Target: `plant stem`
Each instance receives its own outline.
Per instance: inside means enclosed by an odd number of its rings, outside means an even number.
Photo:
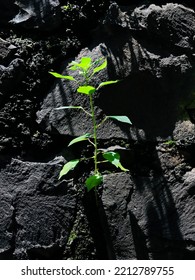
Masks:
[[[97,163],[98,165],[97,158],[98,153],[97,142],[97,131],[96,120],[95,116],[94,107],[93,103],[92,94],[89,94],[90,102],[91,113],[93,125],[93,130],[94,146],[94,163],[95,167],[94,170],[95,174],[98,174],[98,170]]]
[[[98,129],[108,118],[107,115],[97,126]]]
[[[80,109],[88,115],[90,116],[92,115],[88,112],[82,107]]]

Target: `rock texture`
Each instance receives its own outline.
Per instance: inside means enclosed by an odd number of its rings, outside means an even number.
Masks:
[[[76,203],[76,196],[70,183],[59,183],[57,178],[60,167],[63,161],[57,160],[47,163],[38,163],[24,162],[14,159],[11,163],[1,168],[0,175],[0,184],[1,188],[0,195],[1,206],[0,227],[0,235],[1,239],[0,246],[0,258],[15,259],[32,259],[36,258],[43,259],[48,258],[61,259],[74,219]]]
[[[9,1],[1,1],[2,7],[1,20],[4,24],[9,23],[25,28],[36,29],[47,31],[55,29],[60,25],[61,20],[60,5],[59,1],[54,1],[50,0],[48,1],[38,0],[34,1],[30,0],[26,1],[22,0],[18,1],[11,0]]]
[[[102,199],[105,212],[108,218],[108,223],[112,240],[112,245],[116,259],[194,259],[194,223],[195,219],[194,196],[194,178],[195,170],[186,165],[178,155],[171,159],[168,151],[159,148],[156,155],[159,160],[159,165],[162,169],[157,171],[157,165],[155,165],[155,170],[150,169],[150,175],[142,174],[131,175],[123,174],[118,174],[106,175],[104,182],[104,189]]]
[[[194,206],[195,158],[194,137],[195,129],[194,76],[195,20],[194,3],[190,1],[132,1],[121,0],[115,1],[71,0],[66,11],[61,6],[67,5],[67,1],[13,1],[1,1],[0,20],[0,179],[0,259],[195,259],[195,210]],[[82,163],[62,181],[58,181],[59,172],[64,162],[58,155],[63,155],[66,161],[81,155],[91,157],[91,147],[79,142],[68,150],[66,146],[74,136],[78,136],[92,130],[91,121],[80,111],[62,110],[57,112],[56,107],[67,105],[82,105],[86,110],[90,104],[86,96],[76,94],[76,83],[54,79],[48,72],[52,70],[66,74],[73,74],[67,67],[70,61],[79,59],[84,56],[89,56],[93,59],[107,57],[108,67],[98,74],[92,82],[96,87],[101,81],[119,79],[119,83],[102,88],[95,96],[94,100],[98,123],[106,115],[127,115],[134,125],[120,124],[110,120],[104,123],[98,131],[99,143],[102,149],[120,152],[123,165],[129,169],[129,173],[121,173],[108,165],[99,167],[104,177],[104,184],[99,189],[100,200],[97,208],[94,193],[86,193],[83,187],[86,178],[93,169],[92,162]]]
[[[136,252],[135,252],[131,221],[128,211],[128,204],[131,199],[131,195],[133,190],[133,183],[128,175],[118,173],[120,174],[116,174],[106,175],[104,179],[104,189],[102,197],[102,201],[106,216],[107,216],[110,233],[112,237],[112,241],[111,245],[116,259],[136,259]]]
[[[96,103],[99,109],[100,116],[105,113],[109,115],[128,115],[132,121],[134,126],[129,131],[128,127],[117,127],[113,124],[107,123],[100,131],[100,138],[106,139],[113,137],[127,139],[150,138],[166,137],[172,135],[178,116],[178,105],[184,96],[187,99],[192,90],[189,83],[193,77],[193,69],[194,57],[193,59],[195,15],[194,11],[178,4],[168,4],[161,7],[154,5],[146,6],[142,6],[133,10],[130,8],[121,8],[114,2],[110,7],[100,29],[95,36],[95,47],[82,50],[76,60],[83,56],[89,56],[94,59],[98,57],[106,56],[108,59],[108,70],[100,74],[94,82],[95,86],[101,80],[117,79],[115,78],[123,79],[119,84],[114,87],[108,87],[102,91]],[[70,112],[70,119],[66,112],[56,112],[53,108],[64,105],[75,105],[82,104],[85,108],[88,104],[84,97],[78,96],[75,92],[75,85],[70,83],[66,86],[65,82],[58,82],[48,95],[43,102],[42,108],[38,113],[38,121],[49,131],[53,128],[60,133],[70,135],[78,135],[86,133],[87,120],[84,115],[77,112]],[[78,124],[79,119],[83,120],[82,124]],[[67,61],[64,64],[66,70]],[[184,94],[183,88],[187,88]],[[120,98],[120,106],[117,104]],[[108,129],[111,125],[112,129]]]

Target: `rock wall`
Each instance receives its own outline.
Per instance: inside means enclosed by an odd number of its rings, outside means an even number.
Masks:
[[[0,184],[1,213],[0,218],[0,259],[194,259],[195,208],[194,203],[195,162],[194,91],[195,86],[194,75],[195,19],[194,4],[190,1],[176,1],[169,3],[162,1],[133,1],[130,7],[128,1],[77,1],[69,1],[70,5],[66,12],[62,7],[68,1],[37,1],[2,1],[0,16]],[[64,180],[58,181],[58,175],[63,163],[82,153],[90,154],[90,148],[84,144],[78,144],[70,149],[65,148],[70,139],[92,129],[89,119],[81,112],[55,111],[56,107],[67,105],[81,105],[87,108],[88,102],[84,96],[75,94],[76,84],[53,79],[47,72],[52,70],[70,75],[67,65],[72,59],[77,60],[83,56],[89,56],[93,59],[108,57],[108,68],[98,74],[93,81],[95,86],[105,80],[120,79],[120,83],[108,86],[95,96],[95,105],[99,120],[105,115],[127,115],[133,123],[131,127],[111,121],[105,122],[99,131],[99,143],[103,149],[109,148],[121,152],[122,162],[130,171],[126,174],[114,169],[112,175],[104,170],[104,184],[99,190],[99,204],[96,208],[94,195],[85,191],[83,183],[92,168],[92,163],[82,164]]]

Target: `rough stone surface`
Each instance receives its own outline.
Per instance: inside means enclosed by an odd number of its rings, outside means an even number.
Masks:
[[[92,130],[92,126],[90,117],[86,115],[83,111],[79,110],[54,110],[62,105],[67,106],[71,105],[74,106],[82,106],[89,111],[89,100],[86,96],[76,93],[76,84],[69,82],[63,80],[56,83],[44,100],[41,109],[37,113],[37,122],[45,129],[50,132],[56,133],[57,132],[64,135],[78,136]],[[106,121],[99,130],[99,139],[122,138],[127,138],[127,132],[129,130],[129,126],[127,125],[118,126],[117,124],[111,121]],[[80,54],[79,57],[85,56],[89,56],[93,59],[96,59],[101,56],[101,44],[91,51],[85,48]],[[97,86],[107,74],[105,70],[93,81]],[[104,114],[101,109],[97,107],[97,115],[100,121]],[[68,74],[73,75],[79,82],[80,77],[71,72],[67,70],[64,74]],[[136,138],[136,134],[135,129],[131,129],[132,137]],[[139,134],[144,134],[141,130]],[[127,131],[122,131],[126,128]],[[108,128],[112,127],[112,129]]]
[[[5,40],[4,40],[0,38],[0,63],[5,63],[10,57],[11,56],[16,52],[16,47]]]
[[[14,5],[15,0],[14,2],[14,0],[10,0],[6,1],[1,0],[0,3],[1,7],[0,14],[0,23],[7,24],[9,20],[11,20],[13,17],[17,12],[17,10],[15,6]]]
[[[124,11],[120,10],[117,4],[112,4],[99,31],[94,35],[95,39],[92,48],[82,50],[76,60],[83,56],[91,56],[93,60],[98,57],[108,56],[108,70],[99,74],[94,82],[95,86],[103,77],[103,80],[115,79],[117,78],[123,80],[114,87],[108,87],[102,90],[98,98],[95,103],[99,109],[100,118],[102,114],[113,115],[128,115],[132,121],[134,127],[123,126],[107,123],[100,130],[100,138],[106,139],[110,138],[135,139],[145,139],[171,136],[174,129],[178,116],[177,108],[184,94],[182,89],[186,87],[185,97],[187,98],[193,88],[189,88],[189,82],[192,78],[193,68],[193,42],[195,19],[195,15],[194,11],[177,4],[168,4],[161,7],[153,5],[147,6],[143,6],[132,11],[129,7]],[[86,133],[87,125],[87,119],[82,112],[56,112],[53,108],[64,105],[83,105],[85,108],[88,104],[86,98],[75,93],[76,87],[70,83],[58,82],[56,86],[50,91],[44,101],[41,109],[38,113],[38,123],[40,123],[49,131],[53,130],[70,135],[78,135]],[[152,29],[150,22],[151,15],[153,15],[155,24],[157,24],[159,29],[158,36],[155,41],[156,32],[156,28]],[[171,30],[167,29],[164,31],[162,22],[164,22],[171,26]],[[66,73],[67,62],[65,62],[62,72]],[[175,34],[176,38],[170,39],[171,34]],[[108,127],[113,127],[109,131]],[[181,28],[182,23],[185,27]],[[78,122],[82,119],[81,123]]]
[[[111,236],[112,244],[112,250],[116,259],[135,259],[136,257],[132,232],[131,223],[130,217],[127,211],[127,207],[133,190],[133,183],[128,175],[124,174],[112,174],[110,175],[105,175],[104,180],[104,189],[102,197],[102,201],[104,209],[107,219]]]
[[[148,258],[155,259],[183,259],[194,258],[194,235],[193,231],[194,225],[194,203],[193,192],[190,194],[191,185],[193,185],[193,180],[191,175],[194,174],[194,170],[193,170],[184,176],[182,182],[177,182],[170,184],[163,176],[155,178],[148,178],[140,177],[135,180],[136,189],[134,195],[133,193],[129,209],[133,213],[138,224],[144,234],[145,240],[145,245],[147,249]],[[187,223],[190,221],[191,226]],[[191,176],[192,181],[189,180]]]
[[[194,195],[194,179],[195,173],[194,169],[190,170],[179,158],[177,160],[169,157],[167,153],[158,151],[158,156],[162,166],[166,167],[165,176],[162,174],[147,176],[140,175],[132,176],[125,174],[114,174],[105,176],[104,189],[102,199],[112,239],[114,252],[117,259],[193,259],[195,254],[194,242],[195,218]],[[178,180],[178,174],[180,179]]]
[[[194,44],[194,24],[195,26],[194,17],[194,11],[185,7],[181,5],[169,3],[160,7],[155,5],[151,5],[147,8],[143,7],[136,8],[133,14],[137,20],[136,25],[132,24],[132,28],[140,30],[145,30],[147,29],[151,36],[153,36],[168,46],[172,45],[172,46],[177,47],[182,51],[193,50]],[[183,25],[185,22],[185,28]]]
[[[26,1],[22,0],[17,1],[11,0],[9,1],[0,1],[5,3],[1,5],[3,13],[2,12],[1,22],[5,23],[9,23],[20,26],[24,28],[33,29],[40,29],[46,31],[56,29],[60,25],[61,21],[60,4],[58,0],[55,1],[51,0],[47,1],[39,0],[30,0]]]
[[[184,147],[193,146],[191,145],[195,144],[195,125],[188,120],[189,121],[178,122],[178,123],[174,131],[173,136],[174,140],[177,141],[177,144]]]
[[[58,259],[62,258],[63,253],[70,231],[74,218],[76,202],[75,194],[71,185],[64,183],[59,183],[57,179],[60,168],[63,161],[59,159],[48,163],[38,163],[24,162],[14,159],[11,163],[1,168],[0,175],[0,199],[1,203],[0,228],[0,235],[1,239],[0,246],[0,258],[17,259],[29,259],[40,258],[38,259],[51,258]]]
[[[10,64],[6,67],[2,65],[0,65],[0,79],[1,79],[0,83],[0,87],[3,93],[4,92],[9,92],[10,88],[12,88],[18,84],[20,82],[21,82],[24,76],[24,62],[22,59],[16,58],[13,60],[12,60]]]
[[[0,191],[0,259],[53,259],[57,258],[86,259],[195,259],[194,234],[194,192],[195,170],[194,125],[195,121],[194,84],[194,50],[195,22],[194,3],[190,1],[152,1],[120,0],[116,1],[70,0],[69,10],[62,10],[59,5],[66,5],[68,1],[1,1],[0,17]],[[82,162],[69,177],[70,181],[58,182],[57,177],[63,161],[49,161],[59,155],[63,155],[67,160],[79,155],[90,157],[93,150],[85,143],[78,143],[67,150],[66,146],[73,137],[91,131],[91,121],[81,111],[57,111],[53,108],[65,105],[81,105],[87,109],[89,104],[85,96],[76,95],[76,84],[54,79],[47,71],[53,71],[71,74],[66,67],[72,59],[78,60],[83,56],[89,56],[95,59],[103,56],[108,58],[108,68],[98,73],[93,82],[94,87],[104,80],[121,79],[120,83],[103,88],[94,96],[98,122],[106,115],[128,115],[133,124],[131,127],[111,121],[105,122],[99,131],[99,146],[105,150],[112,150],[120,153],[123,165],[130,170],[129,173],[109,173],[117,170],[108,163],[99,167],[104,176],[104,186],[98,190],[102,195],[102,208],[97,210],[94,193],[85,193],[83,186],[86,178],[93,169],[93,161]],[[74,189],[79,189],[77,202],[75,197]],[[70,184],[74,176],[74,187]]]

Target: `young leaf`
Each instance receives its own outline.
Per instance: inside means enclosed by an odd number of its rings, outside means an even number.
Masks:
[[[125,168],[124,168],[120,162],[119,161],[118,168],[120,168],[122,171],[127,172],[130,170]]]
[[[67,11],[69,9],[69,5],[65,5],[65,6],[62,7]]]
[[[128,117],[126,116],[107,116],[107,118],[110,118],[116,120],[120,122],[126,123],[131,125],[132,123]]]
[[[82,70],[87,71],[91,66],[91,58],[89,57],[82,57],[80,61],[80,63],[75,62],[77,61],[72,61],[70,64],[70,65],[69,69],[73,70],[84,69]]]
[[[91,135],[90,133],[87,133],[81,136],[77,137],[71,141],[68,145],[69,146],[70,146],[78,142],[84,141],[88,139]]]
[[[49,72],[50,74],[57,78],[65,79],[69,80],[73,80],[71,81],[75,80],[73,76],[65,76],[55,72]]]
[[[98,89],[104,86],[117,83],[118,82],[120,81],[118,80],[114,80],[116,81],[109,81],[103,82],[99,84]]]
[[[85,184],[87,188],[88,192],[89,191],[95,187],[99,185],[103,182],[103,176],[99,174],[97,174],[90,176],[85,182]]]
[[[81,60],[80,64],[79,62],[79,67],[80,67],[86,71],[91,67],[91,58],[89,57],[82,57]]]
[[[176,145],[176,141],[172,140],[167,140],[169,141],[167,141],[163,143],[169,146],[173,146]]]
[[[77,90],[77,92],[82,93],[87,95],[92,94],[96,91],[96,88],[95,88],[91,86],[80,86]]]
[[[59,179],[63,176],[67,174],[70,170],[74,169],[79,162],[79,159],[75,159],[73,160],[72,160],[66,163],[63,167],[60,173],[59,178]]]
[[[118,168],[119,168],[123,171],[129,171],[129,170],[124,168],[121,163],[120,161],[120,157],[119,153],[113,152],[105,152],[104,154],[103,152],[103,157],[107,160],[112,164]]]
[[[69,4],[61,7],[64,8],[65,11],[71,10],[73,6],[72,4]]]
[[[76,70],[80,67],[77,66],[80,64],[75,61],[72,61],[69,65],[69,69],[72,70]]]
[[[107,67],[107,59],[105,59],[105,61],[99,66],[93,69],[93,74],[94,74],[102,70]]]

